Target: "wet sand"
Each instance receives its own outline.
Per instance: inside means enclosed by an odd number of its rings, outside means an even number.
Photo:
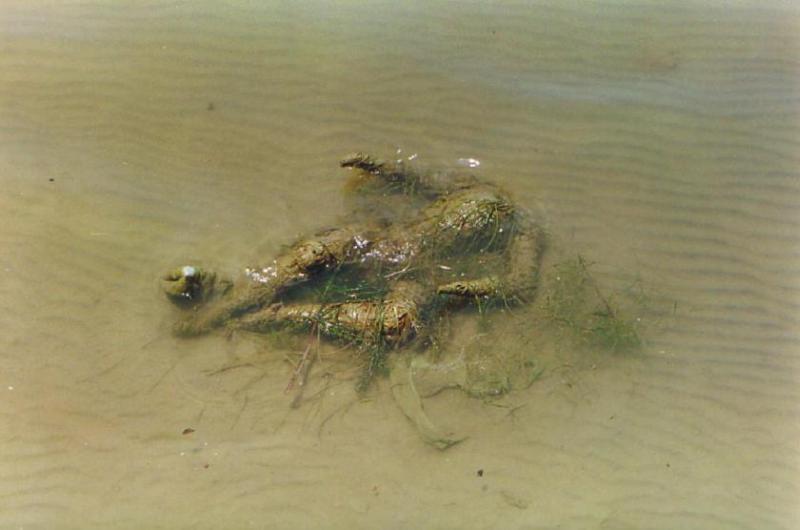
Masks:
[[[740,2],[724,9],[674,1],[658,7],[629,3],[590,6],[582,2],[393,4],[247,2],[174,4],[65,2],[55,5],[9,0],[0,7],[0,340],[0,528],[409,528],[788,529],[800,526],[800,261],[799,10],[787,4]],[[599,279],[610,288],[636,277],[676,305],[668,323],[652,327],[638,356],[562,351],[551,355],[548,371],[535,384],[492,405],[449,391],[427,401],[430,413],[470,438],[444,454],[424,445],[392,400],[387,380],[357,401],[351,380],[336,380],[320,398],[293,409],[284,390],[290,374],[285,349],[248,335],[177,340],[168,332],[177,315],[158,292],[157,276],[171,266],[194,261],[231,272],[273,254],[299,235],[338,223],[346,212],[336,160],[353,149],[391,155],[398,148],[432,165],[453,167],[461,157],[481,160],[480,174],[510,189],[521,206],[543,212],[556,250],[595,261]],[[497,351],[531,347],[523,313],[497,332]]]

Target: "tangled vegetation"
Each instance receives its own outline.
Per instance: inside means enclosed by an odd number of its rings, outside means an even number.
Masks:
[[[609,295],[602,293],[590,271],[591,264],[580,256],[563,261],[554,266],[547,280],[547,292],[543,293],[542,312],[544,318],[579,341],[602,350],[617,353],[636,351],[642,344],[637,317],[627,314],[621,305],[617,303],[613,294]]]

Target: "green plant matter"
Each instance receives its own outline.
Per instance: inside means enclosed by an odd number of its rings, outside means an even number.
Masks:
[[[547,291],[543,298],[542,311],[544,318],[566,333],[588,345],[616,353],[631,352],[641,347],[642,343],[637,319],[628,314],[621,304],[617,303],[613,297],[603,293],[590,272],[591,264],[579,255],[575,258],[566,260],[554,265],[545,282]]]
[[[606,350],[619,353],[637,350],[642,343],[635,319],[622,315],[620,310],[607,301],[607,307],[599,309],[592,314],[587,324],[586,331],[590,343]]]
[[[356,383],[355,389],[360,394],[366,393],[375,378],[379,376],[384,376],[388,374],[387,359],[388,349],[383,345],[381,346],[374,346],[364,349],[363,367]]]

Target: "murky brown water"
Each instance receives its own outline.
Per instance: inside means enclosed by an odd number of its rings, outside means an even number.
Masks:
[[[445,2],[441,3],[273,2],[60,2],[5,0],[0,7],[0,395],[0,528],[744,528],[800,527],[800,347],[800,169],[798,62],[800,11],[787,3],[738,2],[721,8],[672,1],[659,7],[635,4]],[[399,147],[434,165],[454,166],[459,158],[478,158],[481,174],[511,189],[521,205],[544,212],[558,251],[586,255],[607,285],[635,275],[678,304],[669,324],[651,330],[643,354],[632,358],[563,351],[540,381],[493,404],[449,392],[427,401],[429,412],[470,438],[444,453],[425,446],[392,400],[386,380],[359,402],[349,380],[329,386],[322,397],[293,410],[283,390],[289,377],[284,348],[247,336],[175,340],[168,331],[176,313],[160,296],[155,278],[168,266],[197,261],[230,271],[272,254],[301,234],[340,221],[345,211],[336,159],[354,149],[389,154]],[[519,319],[497,338],[497,349],[527,348],[530,332]],[[245,366],[213,375],[232,363]]]

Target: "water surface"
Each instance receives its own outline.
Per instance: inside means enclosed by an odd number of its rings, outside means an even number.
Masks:
[[[587,2],[264,2],[50,2],[6,0],[0,8],[0,360],[0,528],[654,528],[796,528],[800,522],[800,423],[799,410],[800,222],[798,44],[800,13],[791,3]],[[429,411],[470,437],[444,454],[424,445],[394,404],[385,380],[360,402],[347,382],[334,385],[325,398],[292,410],[284,390],[290,371],[281,348],[247,336],[177,340],[168,333],[176,312],[159,295],[156,278],[167,266],[196,261],[229,271],[272,255],[299,235],[340,222],[346,211],[336,159],[355,149],[389,155],[399,148],[431,165],[451,167],[464,157],[481,160],[480,174],[512,190],[520,206],[542,212],[557,250],[593,260],[605,286],[636,277],[677,304],[669,324],[652,328],[641,355],[623,358],[563,351],[540,381],[496,406],[448,392],[428,402]],[[531,331],[509,325],[497,348],[525,348]],[[249,365],[214,376],[213,371],[236,363]]]

